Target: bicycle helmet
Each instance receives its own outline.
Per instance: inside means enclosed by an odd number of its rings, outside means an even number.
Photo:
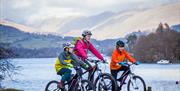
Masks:
[[[116,46],[117,48],[120,47],[124,47],[125,45],[126,44],[122,41],[120,40],[116,42]]]
[[[74,45],[72,43],[68,42],[66,43],[64,43],[63,46],[64,50],[66,48],[74,48]]]
[[[84,37],[88,35],[92,35],[91,31],[87,30],[84,30],[82,34],[83,38]]]

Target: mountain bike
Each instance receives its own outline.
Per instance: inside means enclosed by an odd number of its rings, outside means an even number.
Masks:
[[[129,69],[120,77],[115,81],[117,81],[118,89],[117,91],[120,91],[122,87],[125,83],[125,82],[129,76],[129,79],[127,85],[127,91],[146,91],[146,86],[145,82],[142,77],[139,76],[134,74],[131,70],[132,70],[132,67],[134,64],[127,62],[125,64]]]
[[[82,79],[82,71],[81,67],[77,66],[79,67],[75,67],[76,73],[76,74],[71,77],[70,81],[64,83],[64,88],[61,88],[58,86],[59,82],[55,80],[50,81],[46,86],[45,89],[45,91],[95,91],[95,87],[93,86],[93,82],[92,84],[89,80]]]
[[[90,69],[83,73],[84,74],[87,72],[92,71],[89,78],[87,79],[94,83],[95,86],[97,91],[116,91],[117,89],[117,85],[116,81],[112,75],[108,73],[103,73],[101,69],[99,68],[99,64],[101,63],[105,63],[100,60],[96,60],[88,59],[88,61],[93,63],[96,65],[94,66]],[[97,72],[97,76],[94,81],[95,72]]]

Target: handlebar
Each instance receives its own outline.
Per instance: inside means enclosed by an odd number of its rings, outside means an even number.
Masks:
[[[99,63],[106,63],[101,60],[88,59],[86,60],[88,61],[96,64]]]
[[[135,65],[131,62],[123,62],[123,66],[125,66],[129,67],[133,65]],[[122,65],[120,61],[119,64],[120,65]]]

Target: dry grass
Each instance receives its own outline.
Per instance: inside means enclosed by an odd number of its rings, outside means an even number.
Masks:
[[[20,90],[11,88],[6,88],[8,89],[0,89],[0,91],[22,91],[24,90]]]

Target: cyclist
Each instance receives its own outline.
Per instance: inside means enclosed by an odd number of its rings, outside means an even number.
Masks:
[[[96,57],[104,62],[105,62],[104,58],[103,57],[97,50],[90,41],[92,35],[91,31],[87,30],[85,30],[84,32],[83,30],[82,37],[84,38],[77,40],[77,43],[76,41],[75,46],[74,51],[77,56],[83,61],[91,68],[92,68],[91,64],[87,61],[86,60],[88,57],[87,52],[88,54],[88,50],[90,50]],[[92,72],[89,72],[89,78],[91,73]]]
[[[62,76],[60,83],[57,85],[61,88],[64,88],[64,83],[65,81],[69,81],[71,77],[71,72],[72,72],[70,68],[71,68],[76,65],[79,65],[85,69],[88,69],[88,65],[87,65],[78,59],[77,57],[73,52],[74,45],[68,42],[66,43],[64,43],[63,46],[64,51],[62,53],[61,52],[57,58],[56,62],[55,67],[57,74]]]
[[[119,78],[121,79],[117,79],[117,73],[120,71],[124,71],[122,75],[120,76],[123,76],[125,72],[129,69],[125,64],[125,62],[124,62],[126,58],[131,62],[137,65],[141,63],[137,61],[136,60],[136,59],[131,56],[124,48],[125,44],[123,41],[120,40],[116,42],[116,48],[113,52],[112,57],[112,59],[110,63],[110,67],[111,73],[115,79],[119,80],[121,83],[122,77]]]

